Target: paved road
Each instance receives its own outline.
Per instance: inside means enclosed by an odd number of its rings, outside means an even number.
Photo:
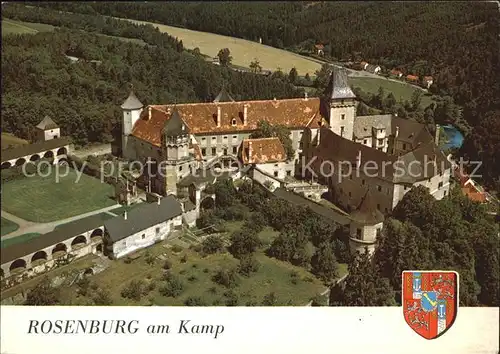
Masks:
[[[72,151],[71,154],[75,156],[80,158],[84,158],[90,155],[93,155],[97,156],[98,155],[111,154],[111,144],[103,144],[101,145],[97,145],[86,148],[81,149]]]
[[[54,230],[56,226],[84,218],[90,216],[109,211],[110,210],[122,206],[119,204],[115,204],[115,205],[104,208],[86,213],[82,214],[76,216],[47,223],[35,223],[24,220],[17,217],[2,210],[1,213],[2,217],[6,218],[19,224],[20,228],[17,230],[1,237],[2,240],[10,239],[28,233],[38,233],[42,234],[50,232]]]

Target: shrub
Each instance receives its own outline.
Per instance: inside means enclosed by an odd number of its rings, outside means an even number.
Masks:
[[[192,244],[189,248],[194,251],[198,253],[202,252],[202,245],[198,244]]]
[[[226,300],[225,302],[226,306],[238,306],[238,300],[239,302],[238,296],[234,291],[230,290],[224,293],[225,298],[226,296]]]
[[[147,288],[146,288],[148,292],[150,292],[156,288],[156,284],[154,282],[150,282],[147,286]]]
[[[191,296],[186,299],[184,303],[186,307],[187,306],[207,306],[206,302],[200,297],[198,296]]]
[[[171,261],[167,259],[167,261],[166,259],[163,265],[163,269],[166,270],[170,270],[172,267],[172,263]]]
[[[184,284],[180,278],[174,275],[170,274],[167,279],[167,282],[165,286],[159,289],[160,294],[163,296],[171,297],[175,298],[179,296],[184,290]]]
[[[260,240],[255,232],[249,229],[241,229],[243,230],[238,230],[232,233],[231,237],[231,241],[230,252],[236,257],[241,257],[241,256],[255,252],[261,244]]]
[[[204,268],[203,271],[203,273],[209,273],[210,270],[208,268]]]
[[[262,304],[264,306],[274,306],[277,304],[277,300],[276,296],[274,292],[271,292],[264,297]]]
[[[77,282],[78,289],[77,290],[78,295],[85,296],[87,296],[90,289],[90,281],[88,278],[84,277]]]
[[[93,299],[95,305],[106,306],[112,305],[113,302],[110,295],[109,291],[108,291],[104,289],[99,289]]]
[[[186,263],[188,259],[187,255],[185,253],[180,260],[181,263]]]
[[[155,257],[148,252],[150,251],[146,252],[145,258],[145,262],[149,265],[151,265],[155,263]]]
[[[238,268],[238,272],[243,275],[246,276],[250,276],[252,273],[257,272],[260,266],[259,262],[257,261],[253,255],[245,255],[240,258],[240,262]]]
[[[178,253],[182,252],[183,248],[182,247],[178,245],[174,245],[172,248],[172,250],[174,253]]]
[[[220,236],[212,235],[204,239],[202,243],[202,252],[206,254],[213,254],[224,251],[224,242],[223,240]]]
[[[196,276],[192,275],[186,279],[190,282],[194,282],[198,280],[198,278]]]
[[[231,288],[236,286],[238,281],[237,274],[235,270],[233,269],[228,270],[226,269],[219,269],[213,277],[213,281],[219,284],[228,288]]]
[[[212,288],[211,286],[208,290],[208,292],[212,294],[216,294],[217,293],[217,289],[214,285]]]
[[[121,296],[124,298],[132,299],[138,302],[145,293],[145,286],[144,281],[140,280],[132,280],[129,284],[124,287],[121,292]]]

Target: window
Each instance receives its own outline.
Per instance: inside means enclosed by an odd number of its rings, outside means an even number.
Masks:
[[[233,140],[237,140],[238,138],[238,136],[237,135],[233,135],[232,138]]]
[[[403,143],[403,150],[406,150],[407,148],[407,144],[405,143]]]
[[[204,138],[203,136],[201,140],[203,141],[201,142],[203,142],[207,141],[206,140],[205,136]]]
[[[206,148],[202,148],[201,151],[201,153],[204,157],[206,154]]]
[[[362,179],[362,185],[365,185],[365,181],[366,180]]]
[[[227,141],[228,137],[229,136],[224,136],[223,139]]]
[[[235,126],[236,124],[236,119],[233,118],[232,121],[232,125]]]
[[[212,155],[216,155],[216,148],[212,148],[211,151],[211,153]]]
[[[368,141],[369,140],[365,139],[363,140],[363,144],[367,145]]]
[[[340,128],[340,136],[343,137],[345,129],[344,125],[343,127],[342,125]]]
[[[159,234],[160,230],[159,226],[158,228],[157,226],[155,230],[156,234]]]
[[[405,185],[404,188],[405,192],[408,188],[408,186]]]
[[[226,155],[228,154],[228,149],[226,148],[223,149],[223,154]]]
[[[183,169],[183,167],[181,164],[179,167],[179,171],[180,173]]]
[[[356,235],[358,239],[362,239],[362,230],[361,228],[357,228],[357,233]]]
[[[446,196],[447,195],[447,191],[446,190],[443,192],[443,196]]]
[[[350,198],[352,195],[352,193],[350,192],[348,194]]]
[[[232,150],[233,152],[233,154],[237,154],[237,146],[233,146]]]
[[[377,238],[380,237],[382,229],[383,228],[377,228],[376,232],[376,236]]]
[[[443,182],[439,182],[438,186],[438,190],[439,189],[443,187]]]
[[[341,120],[344,120],[345,118],[345,114],[341,114]]]
[[[303,147],[303,143],[301,140],[299,143],[299,148],[302,149]]]
[[[291,176],[291,171],[289,170],[287,170],[286,173],[287,176]]]
[[[278,171],[274,171],[274,177],[278,177]]]
[[[216,137],[214,135],[212,138],[212,141],[216,141]]]
[[[142,234],[142,239],[145,239],[145,234]]]
[[[377,189],[380,193],[382,190],[382,186],[378,185],[377,184]]]
[[[384,139],[378,139],[378,144],[381,145],[384,143]]]

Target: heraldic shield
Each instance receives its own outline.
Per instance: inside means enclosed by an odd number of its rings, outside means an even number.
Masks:
[[[427,339],[434,339],[445,333],[453,324],[457,315],[458,305],[458,273],[453,271],[404,271],[402,275],[402,303],[405,321],[418,334]]]

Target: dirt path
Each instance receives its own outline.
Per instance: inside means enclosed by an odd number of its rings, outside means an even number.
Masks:
[[[115,204],[115,205],[85,213],[76,216],[47,223],[37,223],[29,222],[25,220],[19,218],[2,210],[2,217],[6,218],[17,223],[20,223],[16,220],[24,221],[24,225],[18,224],[20,225],[19,229],[13,232],[6,235],[2,236],[2,240],[10,239],[28,233],[38,233],[42,234],[50,232],[54,230],[56,226],[84,218],[90,216],[106,212],[110,210],[122,206],[119,204]]]

